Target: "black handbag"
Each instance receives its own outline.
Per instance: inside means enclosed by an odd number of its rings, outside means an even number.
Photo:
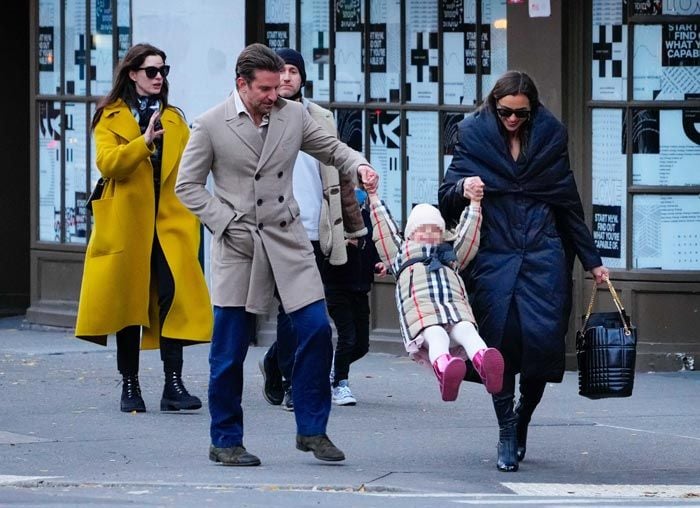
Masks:
[[[92,214],[92,202],[100,199],[103,193],[105,187],[108,180],[106,178],[100,177],[97,182],[93,190],[85,203],[85,207],[90,214]]]
[[[632,393],[634,380],[636,356],[637,330],[632,324],[611,282],[605,279],[618,312],[592,313],[597,287],[595,281],[589,305],[581,328],[576,335],[576,350],[579,379],[579,395],[592,399],[616,397],[629,397]]]

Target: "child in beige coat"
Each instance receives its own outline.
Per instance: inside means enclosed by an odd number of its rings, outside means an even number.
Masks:
[[[483,195],[483,184],[477,176],[468,182],[479,197],[471,200],[469,207],[465,208],[451,244],[446,242],[445,222],[436,208],[427,204],[418,204],[411,212],[402,238],[391,215],[377,194],[377,186],[368,186],[374,242],[382,261],[390,268],[396,279],[396,301],[399,313],[400,327],[405,347],[411,358],[420,363],[427,358],[438,380],[442,399],[446,401],[456,400],[461,383],[466,373],[466,358],[470,359],[489,393],[499,393],[502,388],[504,362],[501,354],[496,348],[488,348],[478,333],[463,281],[459,274],[475,256],[479,245],[481,217],[480,202]]]

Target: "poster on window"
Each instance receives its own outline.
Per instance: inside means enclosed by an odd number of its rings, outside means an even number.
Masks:
[[[634,86],[634,98],[638,100],[683,100],[688,93],[700,93],[700,24],[684,24],[644,25],[635,27]]]
[[[626,268],[626,241],[627,181],[626,158],[622,145],[623,133],[622,120],[623,109],[593,109],[592,114],[592,203],[593,215],[592,219],[594,240],[606,265],[612,268]]]
[[[627,58],[627,27],[623,21],[623,3],[619,0],[593,0],[592,38],[592,100],[626,100]]]
[[[60,9],[61,0],[39,0],[39,24],[37,38],[37,57],[39,72],[39,93],[44,94],[58,94],[60,89],[60,59],[61,51],[60,44],[61,38]]]
[[[476,0],[442,0],[443,16],[442,20],[443,36],[443,99],[445,104],[471,105],[476,103],[476,70],[477,46],[475,25],[476,19]]]
[[[277,49],[286,47],[295,48],[295,39],[296,35],[294,32],[295,6],[293,0],[265,0],[265,37],[266,43],[270,48]]]
[[[39,180],[39,241],[60,242],[61,238],[61,147],[62,140],[61,131],[60,104],[52,102],[40,102],[39,107]]]
[[[388,111],[378,110],[370,113],[369,117],[370,139],[370,161],[373,167],[379,174],[380,179],[379,196],[386,204],[397,223],[401,223],[403,219],[402,200],[402,175],[400,159],[401,125],[399,111]]]
[[[425,203],[437,206],[437,194],[439,183],[439,171],[438,156],[439,142],[438,138],[439,130],[438,124],[439,118],[437,112],[427,112],[407,111],[406,116],[406,191],[407,210],[411,210],[416,204]]]
[[[91,93],[94,95],[106,95],[111,90],[112,84],[113,56],[112,20],[113,14],[112,6],[113,2],[110,0],[92,0],[93,2],[91,29],[94,33],[92,38],[91,59]]]
[[[444,171],[446,172],[452,162],[454,149],[457,144],[459,135],[459,123],[465,118],[465,114],[461,113],[446,113],[443,117],[443,163]]]
[[[480,42],[481,50],[481,58],[479,64],[481,66],[483,95],[486,96],[491,90],[500,76],[508,70],[507,61],[507,16],[505,0],[483,0],[482,22]]]
[[[689,108],[681,110],[657,110],[645,109],[633,110],[632,121],[633,179],[634,185],[671,185],[675,186],[700,185],[700,112],[700,108]]]
[[[407,22],[405,31],[407,52],[405,56],[406,68],[406,81],[403,92],[406,102],[417,103],[429,103],[436,104],[438,97],[438,4],[433,0],[408,0],[406,6],[406,14]]]
[[[306,97],[313,100],[322,101],[328,101],[330,97],[329,59],[329,16],[327,0],[301,0],[301,50],[305,63],[307,79],[304,91]]]
[[[337,0],[335,11],[336,40],[334,53],[335,59],[335,100],[341,102],[351,102],[355,103],[364,101],[363,37],[363,10],[360,0]]]
[[[633,267],[639,269],[700,270],[700,197],[696,195],[638,195],[634,197],[633,208],[634,221],[633,228]]]
[[[339,109],[335,109],[336,124],[339,139],[353,149],[360,153],[364,153],[364,139],[363,110],[355,109]]]
[[[401,14],[401,0],[377,0],[370,3],[370,17],[369,34],[370,46],[369,50],[370,66],[370,101],[385,102],[400,102],[400,78],[401,56],[400,48],[401,26],[400,18]]]
[[[131,7],[130,0],[117,0],[117,15],[118,43],[117,52],[118,60],[122,59],[132,44],[131,43]]]
[[[87,59],[87,51],[89,42],[86,32],[86,6],[85,2],[69,2],[66,4],[65,27],[66,62],[65,69],[65,93],[69,95],[83,95],[86,93],[87,79],[87,67],[89,63]]]

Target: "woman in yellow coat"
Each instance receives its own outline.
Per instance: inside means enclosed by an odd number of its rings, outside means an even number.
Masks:
[[[210,341],[213,319],[209,295],[198,257],[200,238],[200,222],[175,196],[174,187],[181,156],[189,136],[189,130],[180,110],[168,105],[168,67],[164,51],[148,44],[137,44],[129,50],[117,68],[113,89],[98,105],[92,123],[96,144],[96,163],[106,183],[102,195],[91,203],[94,217],[94,225],[86,253],[76,328],[76,337],[107,345],[107,335],[115,333],[117,344],[117,367],[123,378],[121,411],[146,411],[138,379],[139,350],[159,348],[166,375],[160,410],[200,409],[201,399],[189,394],[182,382],[183,345]]]

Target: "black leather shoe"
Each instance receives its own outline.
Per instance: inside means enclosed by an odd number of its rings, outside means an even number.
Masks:
[[[209,455],[209,460],[228,466],[258,466],[262,463],[258,457],[247,452],[244,446],[238,446],[226,448],[217,448],[210,444]]]
[[[315,457],[319,460],[332,462],[345,460],[345,454],[332,443],[326,434],[320,434],[322,435],[306,436],[296,435],[296,447],[297,449],[305,452],[312,451]]]
[[[123,376],[122,385],[122,391],[120,403],[120,408],[122,412],[145,412],[146,410],[145,403],[142,397],[138,376],[136,375],[132,375],[130,376]]]
[[[266,401],[272,405],[278,405],[282,404],[284,396],[284,388],[282,382],[282,375],[277,365],[266,353],[259,361],[259,367],[262,374],[264,382],[263,387],[263,395]]]

